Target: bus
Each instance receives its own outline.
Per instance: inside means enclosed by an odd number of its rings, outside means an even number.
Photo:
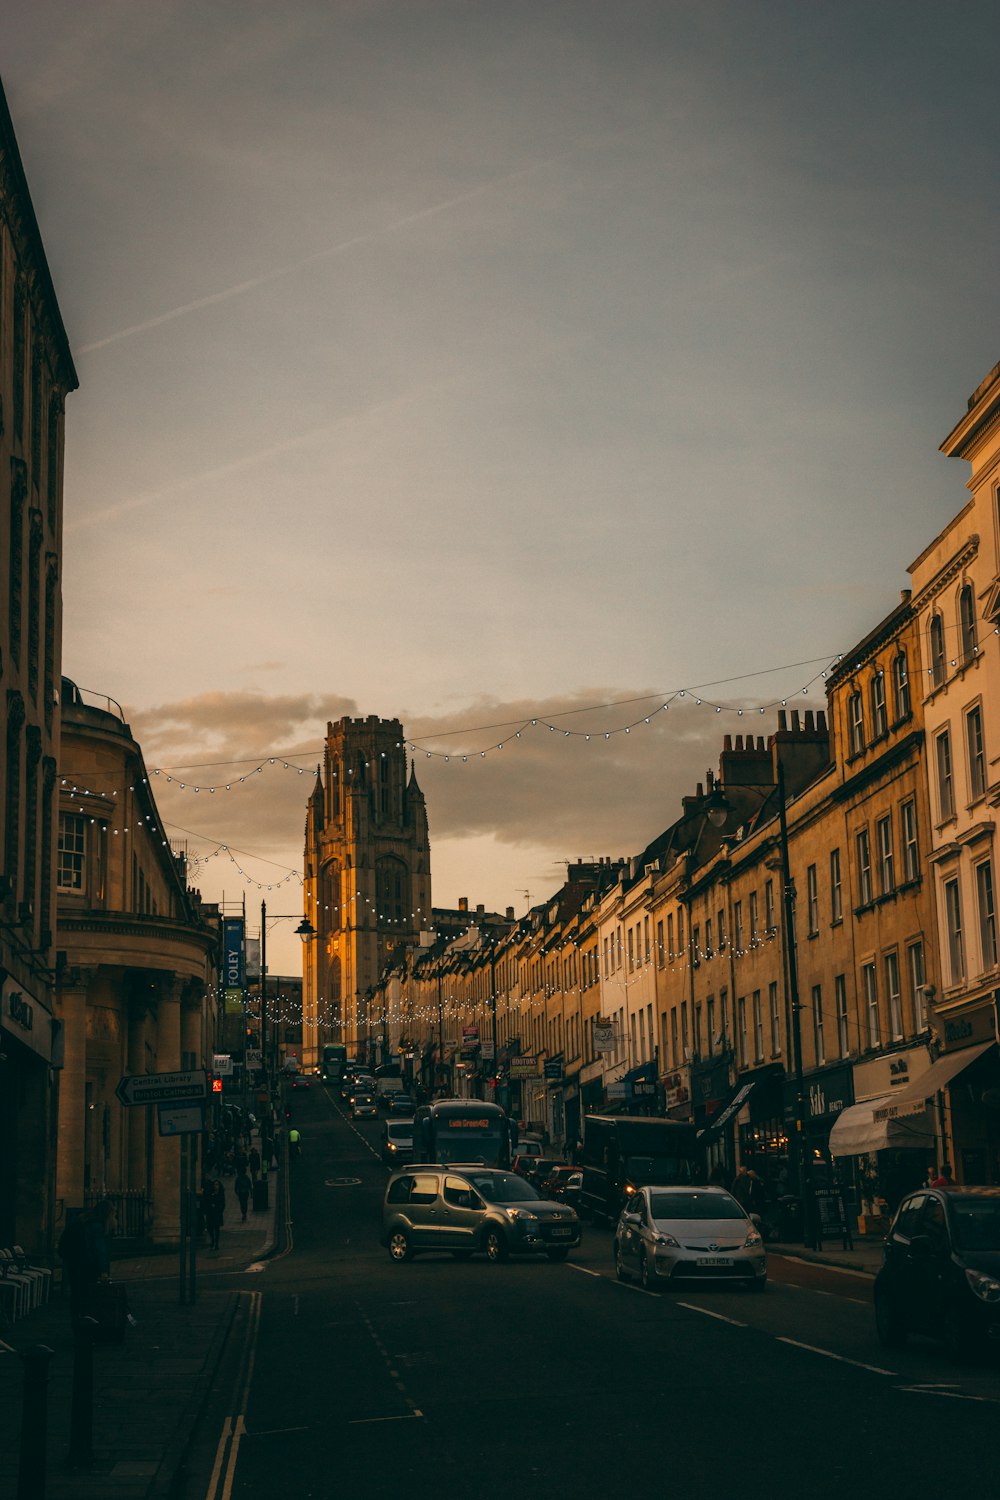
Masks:
[[[437,1100],[416,1109],[413,1130],[413,1160],[417,1163],[475,1163],[491,1167],[508,1168],[511,1160],[512,1128],[504,1110],[496,1104],[475,1099],[452,1098]]]
[[[330,1082],[339,1083],[343,1075],[347,1059],[347,1049],[345,1045],[339,1044],[326,1044],[322,1046],[321,1063],[321,1077],[324,1082]]]
[[[640,1187],[653,1184],[664,1186],[696,1183],[702,1179],[701,1163],[702,1155],[694,1124],[655,1117],[585,1115],[582,1158],[582,1179],[580,1206],[595,1217],[615,1223],[628,1198]]]

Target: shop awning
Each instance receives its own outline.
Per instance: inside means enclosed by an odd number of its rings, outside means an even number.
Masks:
[[[922,1113],[926,1102],[932,1098],[989,1048],[994,1043],[989,1042],[941,1056],[921,1076],[890,1096],[887,1102],[877,1114],[875,1118],[902,1119]]]
[[[829,1150],[832,1157],[850,1157],[890,1149],[907,1148],[932,1149],[936,1143],[933,1118],[922,1101],[920,1111],[901,1119],[888,1115],[888,1107],[896,1102],[896,1096],[887,1094],[847,1107],[838,1116],[830,1132]]]
[[[728,1097],[697,1132],[697,1139],[705,1146],[718,1139],[729,1120],[741,1110],[755,1087],[756,1079],[741,1080],[730,1092]]]

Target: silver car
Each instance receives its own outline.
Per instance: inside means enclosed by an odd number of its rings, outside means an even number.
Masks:
[[[620,1216],[615,1232],[614,1253],[617,1277],[625,1282],[636,1275],[647,1290],[664,1288],[684,1282],[738,1281],[754,1291],[764,1291],[767,1283],[766,1253],[761,1235],[739,1202],[721,1187],[644,1186],[635,1193]]]

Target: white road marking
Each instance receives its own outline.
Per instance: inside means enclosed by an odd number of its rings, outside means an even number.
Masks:
[[[776,1336],[778,1341],[822,1356],[879,1374],[898,1378],[898,1373],[858,1361],[822,1348],[782,1336]]]
[[[592,1270],[572,1262],[567,1262],[569,1268],[595,1278],[604,1280],[609,1279],[601,1273]]]
[[[733,1326],[744,1328],[749,1325],[698,1305],[681,1302],[677,1302],[677,1306],[700,1313],[732,1325]]]
[[[206,1500],[230,1500],[232,1492],[241,1439],[246,1435],[245,1417],[252,1380],[261,1312],[261,1293],[249,1293],[251,1304],[245,1338],[245,1347],[236,1402],[236,1414],[225,1419],[217,1448]]]
[[[828,1263],[809,1260],[792,1254],[771,1252],[776,1260],[785,1260],[801,1265],[821,1269],[825,1272],[860,1278],[870,1282],[874,1279],[874,1273],[858,1270],[852,1268],[836,1266]]]
[[[347,1425],[362,1425],[375,1423],[410,1420],[415,1419],[422,1419],[424,1415],[420,1410],[414,1408],[410,1413],[383,1417],[376,1417],[361,1419],[352,1419]]]

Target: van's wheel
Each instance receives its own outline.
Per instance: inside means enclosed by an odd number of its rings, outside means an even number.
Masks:
[[[566,1261],[568,1254],[568,1248],[555,1248],[546,1250],[547,1257],[550,1262],[556,1263]]]
[[[874,1300],[876,1331],[879,1342],[886,1348],[899,1348],[905,1344],[907,1337],[907,1328],[886,1292],[876,1292]]]
[[[500,1263],[507,1260],[509,1253],[505,1237],[499,1229],[489,1227],[484,1236],[484,1249],[487,1259],[493,1263]]]
[[[616,1242],[614,1255],[616,1275],[619,1281],[623,1282],[627,1282],[631,1281],[631,1274],[626,1270],[623,1259],[621,1249],[620,1242]]]
[[[407,1233],[401,1229],[396,1229],[390,1236],[388,1247],[391,1259],[396,1263],[402,1263],[412,1259],[414,1253]]]

